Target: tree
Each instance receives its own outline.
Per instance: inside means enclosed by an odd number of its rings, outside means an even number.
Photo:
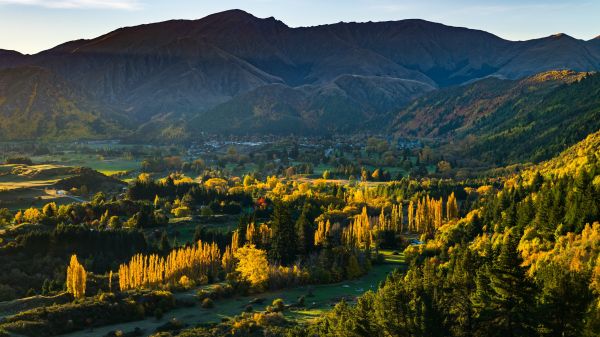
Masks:
[[[310,207],[309,203],[305,203],[303,207],[302,211],[296,223],[296,230],[298,241],[298,253],[303,255],[308,253],[311,249],[313,245],[314,235],[311,222],[309,219]]]
[[[52,217],[56,216],[57,212],[57,206],[55,202],[52,202],[47,204],[42,208],[42,212],[45,217]]]
[[[525,273],[525,269],[521,266],[522,260],[517,250],[517,238],[512,229],[507,229],[498,255],[491,265],[487,265],[478,273],[476,282],[477,288],[473,298],[476,309],[476,315],[478,319],[477,330],[479,336],[500,336],[504,337],[529,336],[535,335],[532,319],[534,313],[532,305],[534,301],[534,290],[533,285]]]
[[[589,285],[589,276],[584,273],[580,273],[572,271],[559,264],[551,263],[545,265],[536,274],[536,278],[541,284],[540,307],[540,312],[544,312],[542,320],[545,332],[549,336],[565,337],[570,336],[582,336],[587,311],[593,298]]]
[[[454,193],[453,191],[448,198],[446,206],[446,210],[447,218],[450,220],[457,219],[459,215],[458,206]]]
[[[72,255],[67,271],[66,283],[67,285],[67,291],[73,295],[77,299],[85,297],[86,283],[87,277],[86,272],[84,268],[79,262],[76,255]]]
[[[290,265],[296,258],[296,249],[297,239],[295,229],[295,224],[292,219],[291,213],[288,205],[282,202],[275,203],[274,211],[271,222],[272,236],[271,248],[270,252],[272,260],[280,263],[283,265]]]
[[[266,252],[264,250],[258,249],[253,245],[246,245],[237,250],[234,255],[238,262],[236,269],[240,274],[242,278],[247,280],[255,287],[261,288],[268,281],[269,275],[269,265]]]
[[[158,248],[160,252],[164,254],[168,253],[171,249],[171,245],[166,231],[163,230],[159,243]]]
[[[108,227],[112,229],[120,229],[122,226],[121,222],[118,216],[111,216],[108,222]]]

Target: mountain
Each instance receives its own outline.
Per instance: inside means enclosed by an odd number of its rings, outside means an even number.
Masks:
[[[537,162],[548,159],[600,129],[600,74],[580,73],[569,71],[552,71],[518,80],[505,80],[490,78],[460,87],[449,88],[428,94],[416,100],[397,114],[390,130],[400,137],[422,137],[436,139],[448,153],[458,153],[462,156],[502,165],[525,161]]]
[[[51,139],[56,140],[102,138],[122,135],[123,131],[119,125],[126,123],[116,112],[108,111],[101,105],[96,104],[79,91],[70,87],[67,83],[55,74],[46,69],[35,67],[20,67],[0,70],[0,140],[16,140]]]
[[[23,61],[24,61],[25,57],[24,55],[20,53],[15,51],[9,50],[0,49],[0,69],[13,67],[19,64]]]
[[[358,121],[368,121],[368,129],[386,123],[380,118],[400,109],[411,99],[436,89],[467,83],[486,77],[517,79],[543,71],[558,69],[589,71],[600,69],[600,47],[597,40],[584,41],[561,35],[528,41],[508,41],[486,32],[418,20],[357,23],[340,23],[310,27],[292,28],[272,17],[260,19],[239,9],[214,14],[198,20],[174,20],[119,29],[93,39],[71,41],[34,55],[0,52],[0,67],[32,66],[46,69],[60,78],[62,82],[102,106],[101,110],[118,112],[132,125],[140,125],[134,136],[150,130],[171,135],[195,134],[185,130],[186,125],[209,131],[213,129],[228,133],[281,133],[291,122],[299,126],[298,132],[345,132],[364,128]]]
[[[280,134],[306,134],[317,133],[350,132],[365,126],[382,125],[390,110],[436,88],[423,82],[393,78],[350,75],[343,75],[326,85],[308,85],[295,88],[279,84],[260,87],[220,105],[190,120],[189,130],[197,129],[207,132],[228,132],[242,134],[257,132]]]

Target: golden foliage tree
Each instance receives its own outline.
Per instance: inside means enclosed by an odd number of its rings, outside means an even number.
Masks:
[[[355,217],[347,227],[342,230],[342,240],[344,244],[351,247],[369,249],[373,240],[373,231],[374,227],[371,220],[368,215],[366,207],[363,207],[362,213]]]
[[[428,196],[424,196],[423,198],[417,201],[417,206],[413,216],[414,226],[417,232],[432,235],[437,228],[441,227],[443,223],[442,212],[442,199],[436,200]]]
[[[81,298],[85,297],[85,293],[86,287],[87,276],[86,272],[84,268],[79,262],[76,255],[72,255],[69,265],[67,269],[67,275],[66,279],[67,291],[72,294],[76,298]]]
[[[446,210],[447,218],[450,220],[457,219],[459,215],[458,212],[458,204],[453,191],[448,198],[446,205]]]
[[[329,220],[326,221],[322,220],[318,222],[318,227],[314,235],[314,242],[315,246],[321,246],[325,244],[327,240],[327,238],[330,234],[331,226],[331,224]]]
[[[154,287],[160,285],[173,285],[178,283],[184,275],[193,282],[204,283],[217,278],[221,261],[221,256],[219,248],[214,242],[210,244],[198,241],[197,245],[190,247],[186,247],[173,250],[166,258],[161,257],[155,254],[147,256],[140,254],[136,255],[126,264],[122,264],[119,268],[119,286],[122,291],[132,289],[147,287]]]
[[[246,245],[238,249],[234,255],[238,262],[236,269],[244,279],[248,280],[254,287],[261,287],[268,281],[270,269],[268,263],[266,251],[257,248],[253,245]]]

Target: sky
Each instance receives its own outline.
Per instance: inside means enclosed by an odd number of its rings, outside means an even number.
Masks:
[[[450,25],[484,30],[510,40],[521,40],[543,37],[558,33],[564,33],[580,39],[588,40],[600,35],[600,0],[411,0],[195,0],[0,0],[0,49],[9,49],[31,54],[47,49],[64,42],[82,38],[93,38],[123,26],[130,26],[173,19],[198,19],[210,14],[230,9],[242,9],[258,17],[274,17],[292,27],[317,25],[343,21],[348,22],[385,21],[418,18]]]

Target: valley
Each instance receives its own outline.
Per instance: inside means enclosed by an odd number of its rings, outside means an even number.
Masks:
[[[43,13],[55,19],[49,29],[102,27],[65,42],[30,54],[0,49],[0,337],[498,337],[599,337],[600,331],[600,39],[578,39],[562,33],[531,39],[511,39],[480,30],[415,19],[317,24],[304,20],[286,22],[238,9],[221,11],[195,19],[156,21],[177,10],[174,0],[156,16],[145,16],[160,5],[151,1],[0,1],[0,28],[14,24],[5,13],[23,20],[23,13]],[[447,16],[513,24],[506,13],[539,11],[548,28],[568,21],[582,5],[552,3],[561,20],[539,5],[502,3],[491,6],[457,3],[460,11],[437,11]],[[356,6],[361,15],[409,13],[412,7],[382,6],[344,3],[339,9]],[[529,21],[513,28],[528,36],[539,31]],[[285,4],[261,1],[261,15]],[[209,6],[189,2],[184,17],[197,17],[191,9]],[[317,16],[329,17],[330,3]],[[130,25],[114,27],[125,18]]]

